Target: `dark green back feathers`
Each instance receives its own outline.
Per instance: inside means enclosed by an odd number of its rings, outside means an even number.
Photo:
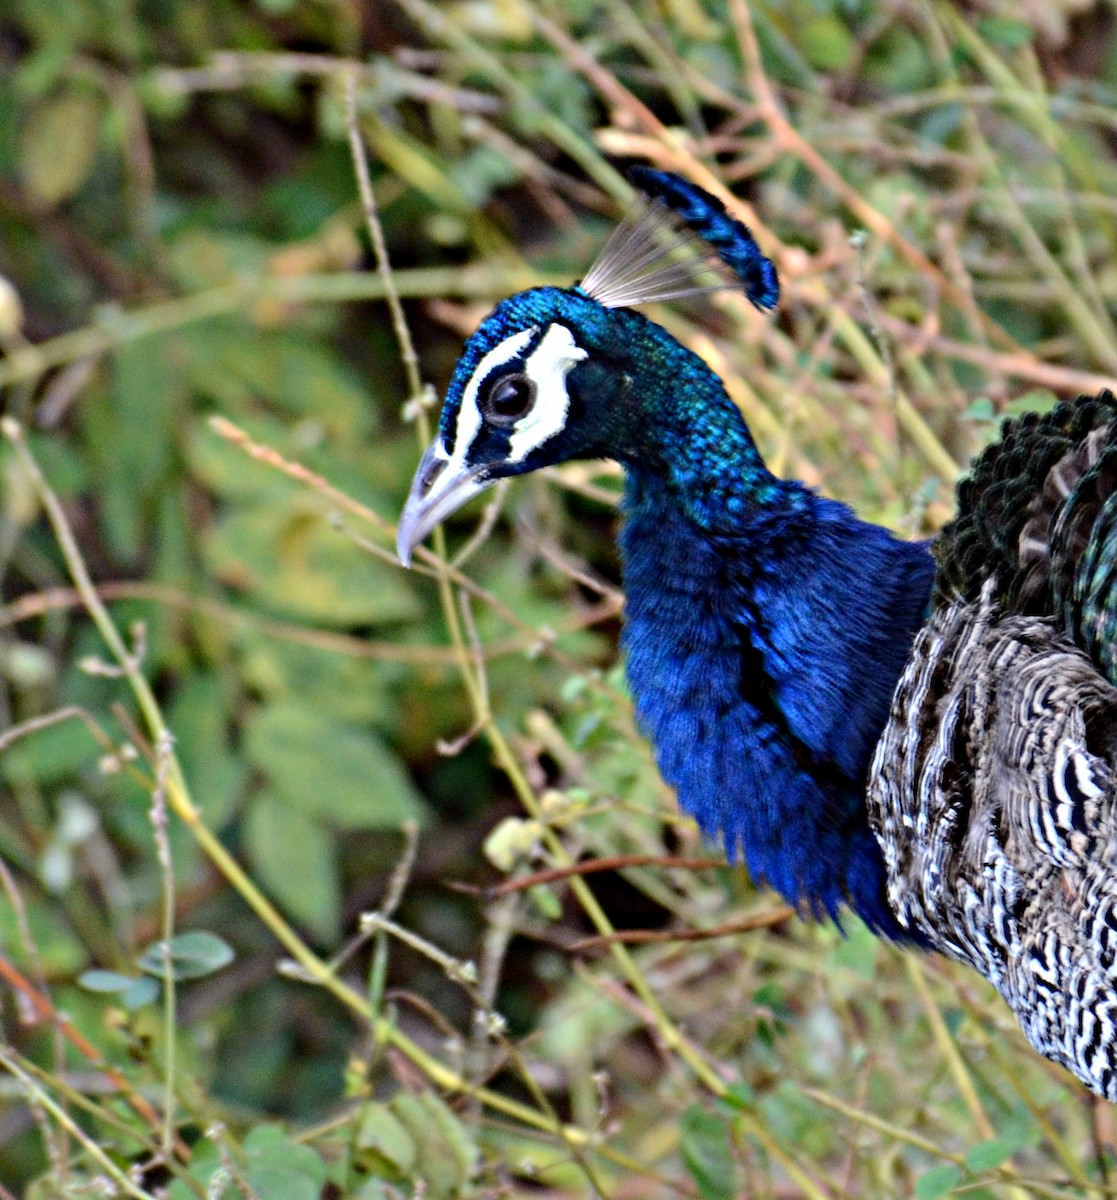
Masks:
[[[994,579],[994,596],[1008,611],[1055,618],[1071,641],[1085,649],[1112,682],[1117,681],[1117,445],[1111,443],[1110,428],[1117,419],[1117,398],[1107,390],[1096,396],[1061,402],[1046,414],[1029,413],[1004,422],[999,439],[982,453],[958,489],[958,516],[944,528],[935,544],[937,604],[957,599],[976,600],[987,580]]]

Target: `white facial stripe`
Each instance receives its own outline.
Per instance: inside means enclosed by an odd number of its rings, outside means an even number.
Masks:
[[[520,462],[532,451],[563,429],[569,408],[569,396],[565,382],[566,376],[576,363],[587,357],[587,352],[577,345],[569,329],[559,324],[552,324],[538,345],[525,362],[525,374],[534,383],[536,391],[535,401],[528,413],[514,426],[510,439],[508,461]]]
[[[450,459],[453,464],[462,464],[476,434],[482,423],[482,418],[476,401],[481,383],[486,380],[492,371],[515,357],[530,341],[537,331],[537,327],[530,327],[506,338],[484,356],[464,389],[456,423],[454,446]]]

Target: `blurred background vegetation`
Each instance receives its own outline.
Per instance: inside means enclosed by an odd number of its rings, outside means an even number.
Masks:
[[[424,439],[433,393],[413,393],[363,216],[348,133],[359,127],[401,306],[428,384],[443,387],[462,339],[497,299],[528,284],[577,279],[629,198],[618,165],[643,160],[732,193],[786,282],[774,320],[729,295],[655,314],[722,373],[770,462],[911,536],[928,535],[949,516],[953,479],[1005,411],[1044,406],[1117,377],[1117,7],[1109,0],[373,0],[11,1],[0,16],[0,381],[6,410],[0,560],[0,1196],[344,1197],[625,1196],[1094,1196],[1111,1193],[1111,1118],[1066,1073],[1034,1057],[1000,1003],[974,974],[879,945],[853,920],[840,932],[800,920],[709,855],[657,777],[614,664],[620,605],[614,544],[617,469],[586,463],[520,482],[453,521],[450,565],[431,554],[409,575],[393,564],[392,526]]]

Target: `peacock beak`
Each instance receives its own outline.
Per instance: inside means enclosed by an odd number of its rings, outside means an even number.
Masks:
[[[437,524],[495,481],[486,477],[484,467],[471,467],[444,452],[440,439],[436,439],[423,456],[415,473],[410,492],[399,521],[397,535],[397,552],[400,562],[406,567],[410,566],[413,550]]]

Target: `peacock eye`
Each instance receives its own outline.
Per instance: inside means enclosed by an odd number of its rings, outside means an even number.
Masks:
[[[480,404],[483,415],[491,422],[499,425],[512,423],[524,415],[531,407],[535,399],[535,383],[523,374],[512,374],[499,377],[486,392]]]

